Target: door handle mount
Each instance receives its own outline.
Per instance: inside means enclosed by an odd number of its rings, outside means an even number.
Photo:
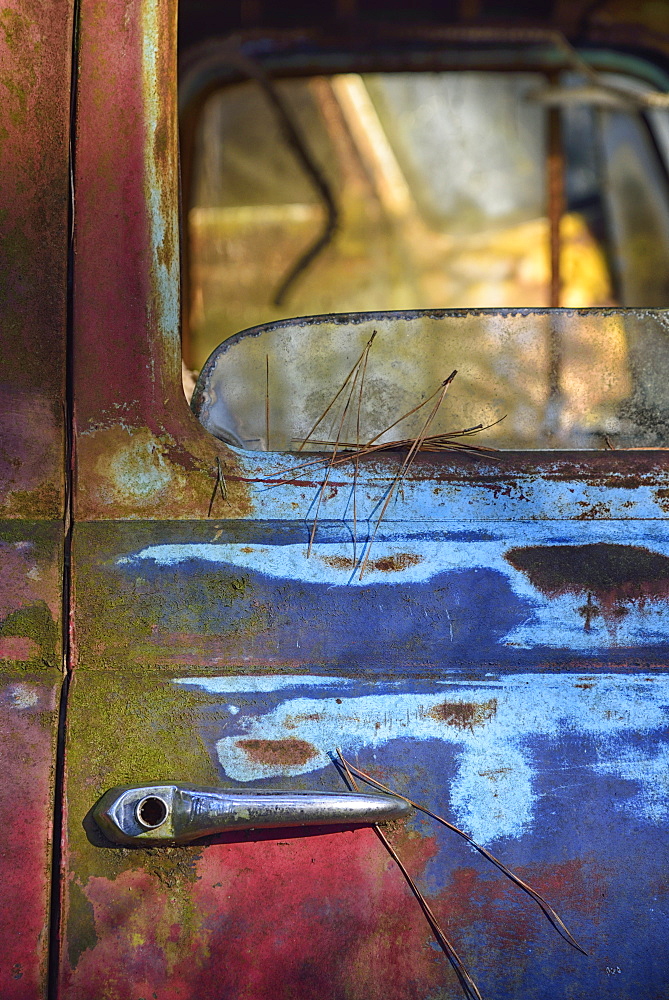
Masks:
[[[108,790],[93,807],[93,816],[106,837],[113,842],[126,845],[183,843],[212,834],[240,830],[327,825],[374,824],[407,816],[412,810],[406,801],[391,795],[359,792],[285,791],[246,789],[225,790],[177,784],[115,787]]]

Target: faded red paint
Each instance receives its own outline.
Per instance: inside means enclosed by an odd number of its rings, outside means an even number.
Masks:
[[[118,2],[82,5],[78,116],[77,171],[75,183],[77,201],[75,291],[75,317],[77,344],[86,354],[86,372],[80,364],[77,385],[77,417],[80,430],[89,430],[94,415],[108,427],[153,424],[164,403],[164,352],[156,341],[150,315],[150,275],[153,263],[148,258],[148,227],[144,188],[144,165],[146,142],[141,60],[142,46],[142,1]],[[140,372],[155,366],[160,376],[157,382],[142,379]],[[132,392],[132,378],[140,378]]]
[[[46,995],[55,747],[60,657],[61,574],[63,534],[61,524],[65,499],[65,375],[69,176],[68,163],[73,0],[5,0],[0,6],[0,292],[0,518],[0,661],[0,996],[5,1000],[42,1000]]]
[[[0,995],[4,1000],[36,1000],[45,994],[49,920],[50,858],[52,827],[52,777],[59,682],[34,675],[9,675],[0,673],[0,829],[2,833],[0,852],[0,879],[2,903],[0,907]]]
[[[397,867],[371,829],[304,837],[211,845],[195,862],[196,879],[187,886],[188,908],[169,902],[175,896],[146,872],[126,872],[114,881],[94,877],[83,888],[93,907],[97,944],[82,954],[75,969],[69,972],[64,994],[70,1000],[85,1000],[104,994],[110,1000],[126,1000],[130,995],[149,996],[155,991],[160,1000],[236,1000],[243,997],[255,1000],[319,999],[330,995],[363,1000],[396,1000],[429,995],[453,980],[443,957],[429,946],[430,932]],[[399,837],[395,839],[409,868],[419,874],[436,849],[431,839]]]
[[[67,1000],[85,1000],[103,994],[110,1000],[125,1000],[131,988],[160,1000],[242,1000],[322,1000],[323,996],[362,1000],[397,1000],[436,995],[459,996],[457,984],[400,872],[371,829],[310,835],[268,836],[192,849],[193,876],[175,891],[151,874],[150,862],[142,869],[127,871],[114,880],[94,876],[82,888],[90,904],[94,923],[93,943],[67,972],[63,992]],[[471,963],[482,954],[489,969],[497,962],[521,967],[534,960],[526,945],[543,946],[554,933],[532,902],[499,875],[480,864],[458,868],[442,891],[427,898],[462,957]],[[546,870],[535,866],[516,869],[565,913],[582,913],[591,923],[597,900],[606,898],[607,876],[591,859],[569,859]],[[390,837],[412,875],[423,883],[426,865],[438,853],[434,839],[395,831]],[[557,950],[566,965],[575,960],[572,952]]]
[[[40,601],[46,603],[55,622],[60,615],[61,589],[61,552],[57,549],[53,554],[53,560],[43,558],[44,554],[38,551],[34,542],[28,539],[12,542],[0,541],[0,563],[2,570],[0,577],[0,623],[13,611]],[[62,545],[62,538],[59,532],[55,540],[56,545]]]
[[[69,104],[72,0],[55,0],[47,5],[39,0],[5,0],[0,11],[0,143],[2,159],[2,181],[0,188],[0,331],[3,345],[0,378],[0,517],[61,517],[63,507],[64,399],[65,367]]]
[[[5,539],[0,544],[0,717],[0,942],[0,996],[9,1000],[36,1000],[45,996],[46,985],[53,812],[53,786],[61,658],[60,641],[62,530],[60,524],[31,525],[13,520],[0,525]]]
[[[237,467],[229,452],[206,434],[189,411],[181,389],[178,318],[178,247],[173,237],[178,209],[176,113],[176,0],[159,4],[142,0],[114,0],[106,4],[85,0],[81,3],[80,56],[77,115],[76,200],[74,299],[75,388],[78,474],[76,504],[78,518],[206,516],[214,481],[211,476],[217,453],[226,460],[225,470]],[[230,512],[243,510],[244,487],[231,488]],[[142,61],[157,52],[158,70]],[[161,97],[157,107],[151,103],[154,86]],[[147,196],[147,186],[155,176],[151,204]],[[153,241],[158,230],[164,233],[157,250]],[[170,267],[173,278],[161,281]],[[169,314],[171,300],[177,309]]]
[[[28,637],[22,636],[10,636],[0,638],[0,659],[6,659],[21,662],[26,662],[36,657],[40,651],[40,646],[36,641]]]
[[[455,926],[476,934],[484,948],[497,951],[511,941],[519,949],[519,943],[539,939],[550,940],[554,932],[546,919],[530,899],[499,874],[479,864],[476,868],[464,865],[456,870],[451,881],[434,905],[435,912]],[[513,872],[543,895],[561,915],[569,914],[571,924],[577,913],[585,917],[591,934],[599,902],[606,899],[609,875],[600,861],[588,856],[556,862],[549,867],[535,865],[515,866]],[[562,955],[573,959],[573,954],[567,950]],[[556,944],[556,954],[561,954],[560,946]]]

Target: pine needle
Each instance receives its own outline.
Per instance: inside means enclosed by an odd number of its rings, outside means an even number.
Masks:
[[[422,892],[404,865],[395,849],[378,824],[374,824],[373,829],[399,868],[418,902],[437,941],[455,972],[467,1000],[483,1000],[482,996],[466,967],[442,929],[437,918]],[[349,787],[355,790],[359,790],[357,784],[351,772],[359,770],[348,764],[340,749],[335,748],[344,769]]]
[[[375,329],[358,359],[335,395],[331,401],[323,412],[313,425],[297,450],[301,452],[310,439],[315,430],[328,414],[347,385],[358,369],[366,354],[368,353],[372,343],[376,336],[377,331]]]
[[[353,378],[348,396],[342,410],[332,453],[327,462],[327,471],[319,490],[314,519],[310,535],[306,558],[310,557],[316,533],[320,508],[322,501],[337,454],[338,444],[350,405],[354,395],[357,382],[362,373],[363,378],[370,349],[377,332],[373,331],[372,335],[366,345],[356,364],[347,377],[344,384],[334,398],[318,422],[319,424],[330,409],[349,381]],[[302,446],[306,443],[306,438]]]
[[[212,512],[217,493],[220,493],[221,498],[225,501],[228,501],[227,491],[227,487],[222,470],[221,461],[219,456],[216,457],[216,465],[217,469],[216,478],[212,494],[210,499],[207,516],[211,517]]]
[[[375,330],[372,335],[364,353],[364,357],[358,397],[356,420],[356,454],[354,458],[353,504],[353,564],[355,565],[357,561],[357,486],[359,470],[360,430],[362,401],[363,395],[365,378],[369,353],[373,337],[377,334]]]
[[[359,579],[362,580],[369,557],[371,549],[379,527],[395,491],[402,482],[409,470],[416,454],[420,448],[439,409],[449,386],[457,373],[455,369],[442,384],[438,397],[419,434],[410,446],[406,457],[387,493],[386,497],[365,554],[360,570]]]
[[[427,452],[445,450],[465,450],[472,453],[495,453],[497,449],[483,445],[477,445],[473,446],[461,445],[456,439],[463,437],[468,437],[494,427],[504,420],[504,416],[487,425],[479,424],[472,427],[457,431],[448,431],[425,437],[422,442],[419,450]],[[358,449],[354,442],[338,441],[339,456],[335,464],[339,465],[347,461],[373,453],[386,450],[398,450],[411,447],[416,438],[393,440],[377,444],[365,444]],[[307,463],[285,471],[297,471],[310,465],[323,464],[328,460],[319,458]],[[310,443],[332,448],[334,442],[329,439],[311,439]],[[348,449],[354,454],[341,454]]]
[[[332,455],[327,459],[325,476],[319,488],[314,519],[310,535],[307,551],[307,558],[309,558],[311,553],[317,528],[319,511],[326,488],[328,484],[330,475],[336,459],[339,438],[357,382],[360,370],[359,368],[355,374],[348,397],[342,411],[337,434],[337,438],[333,445]]]
[[[431,401],[441,390],[443,382],[430,396],[407,412],[372,438],[368,443],[369,446],[404,420],[416,413]],[[453,373],[452,378],[455,373]]]
[[[269,354],[266,354],[266,374],[265,397],[265,428],[266,450],[270,452],[270,419],[269,396]]]
[[[519,888],[530,896],[539,907],[554,928],[564,940],[582,954],[588,957],[588,953],[579,945],[553,907],[535,890],[515,874],[485,848],[477,843],[465,832],[428,808],[395,791],[352,764],[347,763],[342,756],[343,763],[365,781],[382,790],[406,801],[414,808],[428,815],[460,836],[496,867]]]

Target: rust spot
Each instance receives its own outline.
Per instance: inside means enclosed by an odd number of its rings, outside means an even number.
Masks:
[[[280,740],[246,739],[236,741],[236,746],[243,750],[251,760],[257,763],[273,765],[281,764],[290,765],[301,765],[318,755],[318,750],[311,744],[303,740],[289,738]]]
[[[600,503],[591,505],[583,502],[578,503],[585,508],[576,516],[576,520],[606,519],[611,517],[611,513],[609,505],[604,503]]]
[[[386,572],[397,572],[422,562],[423,557],[413,553],[397,553],[397,554],[368,561],[368,568]],[[351,557],[331,556],[325,556],[322,561],[333,568],[353,570],[357,564]]]
[[[338,569],[353,569],[355,564],[351,557],[329,556],[323,557],[323,562],[332,567]]]
[[[647,600],[669,598],[669,557],[643,547],[610,543],[595,543],[583,545],[530,546],[511,549],[506,554],[507,561],[516,569],[524,573],[535,587],[548,596],[588,593],[587,603],[576,610],[585,618],[587,629],[591,619],[601,614],[609,623],[615,622],[630,612],[624,605],[635,604],[642,607]]]
[[[468,729],[473,731],[475,726],[481,726],[496,715],[497,707],[497,698],[482,703],[470,702],[445,702],[434,707],[427,714],[436,720],[463,730]]]
[[[654,491],[655,497],[659,505],[665,512],[669,512],[669,488],[659,488]]]
[[[384,572],[396,572],[417,564],[422,561],[422,557],[411,553],[400,553],[384,558],[380,558],[372,562],[373,567]]]
[[[296,729],[299,723],[307,721],[321,721],[324,717],[324,713],[315,713],[305,714],[303,713],[291,716],[288,716],[284,722],[284,728],[291,730]]]

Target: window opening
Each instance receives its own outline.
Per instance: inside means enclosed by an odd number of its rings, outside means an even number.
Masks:
[[[303,315],[415,310],[664,307],[669,300],[668,110],[645,99],[647,87],[621,74],[584,74],[578,69],[547,73],[474,71],[338,74],[269,81],[251,66],[245,80],[214,91],[205,100],[195,128],[188,214],[190,366],[199,370],[212,350],[242,330]],[[505,447],[653,447],[666,443],[662,377],[665,334],[662,321],[644,324],[617,316],[588,324],[566,314],[514,324],[500,318],[468,319],[443,335],[455,349],[445,368],[417,379],[415,403],[456,366],[462,373],[454,384],[446,410],[461,412],[464,427],[478,422],[495,425],[481,436],[482,443]],[[277,377],[281,354],[279,327],[272,329],[239,392],[258,393],[266,416],[269,396],[292,386],[286,400],[271,403],[276,434],[240,430],[248,416],[233,415],[217,432],[236,447],[293,450],[304,428],[287,411],[304,411],[302,395],[322,399],[344,374],[337,368],[324,373],[316,355],[329,353],[320,341],[302,337],[300,348],[314,352],[298,379]],[[256,355],[249,338],[235,338],[218,369],[228,380],[243,351]],[[386,390],[393,394],[381,335],[370,358],[370,386],[376,361]],[[436,355],[422,333],[411,347],[428,365]],[[401,412],[403,390],[395,386],[395,415]],[[359,337],[352,335],[347,359],[360,350]],[[490,410],[491,386],[497,385],[498,407]],[[649,368],[643,353],[650,349],[657,363]],[[237,392],[226,381],[227,407]],[[507,388],[498,390],[501,371]]]

